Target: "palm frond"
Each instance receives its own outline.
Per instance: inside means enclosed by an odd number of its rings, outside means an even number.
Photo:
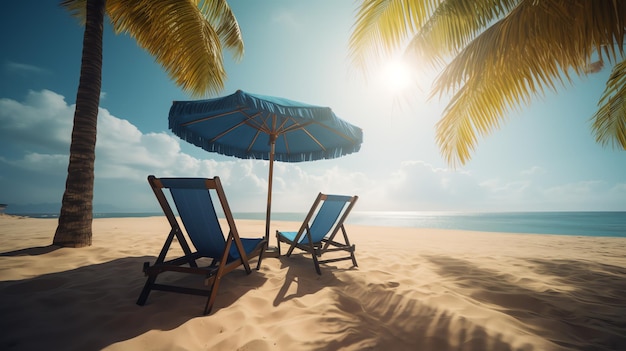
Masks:
[[[527,0],[429,0],[407,3],[402,1],[364,0],[360,8],[350,41],[350,53],[354,63],[367,71],[367,65],[402,48],[407,36],[411,38],[406,51],[406,56],[421,56],[422,60],[413,60],[417,64],[423,64],[424,58],[436,65],[454,57],[437,79],[431,96],[453,96],[437,126],[437,139],[442,152],[449,163],[464,165],[477,145],[478,136],[484,136],[500,126],[509,111],[530,103],[533,97],[543,95],[546,89],[556,90],[557,86],[570,83],[573,75],[581,76],[592,73],[606,62],[615,62],[624,57],[624,39],[626,24],[626,0],[553,0],[549,1]],[[620,119],[626,119],[626,114],[621,108],[623,93],[623,69],[616,68],[601,102],[601,108],[595,118],[596,136],[601,143],[611,140],[624,146],[624,127]]]
[[[614,66],[606,87],[599,102],[599,109],[592,118],[593,122],[592,127],[595,135],[596,141],[606,146],[610,144],[614,147],[626,149],[626,61],[622,61]]]
[[[376,63],[379,59],[389,55],[399,48],[426,20],[442,0],[413,1],[409,0],[364,0],[358,11],[354,29],[349,41],[350,56],[357,67],[367,71],[368,67]]]
[[[219,92],[223,87],[226,75],[223,65],[222,44],[233,51],[235,59],[240,59],[244,51],[243,41],[239,27],[234,15],[225,0],[194,0],[190,1],[170,0],[107,0],[106,5],[107,13],[117,33],[127,33],[136,40],[138,44],[149,52],[165,69],[170,77],[178,85],[195,96]],[[86,0],[63,0],[60,5],[84,22]]]
[[[228,32],[227,20],[234,18],[227,7],[213,6],[201,3],[204,13],[199,10],[198,5],[190,1],[170,0],[107,0],[107,12],[116,31],[128,33],[162,65],[173,80],[186,91],[190,92],[195,96],[219,92],[223,87],[226,75],[223,65],[221,37],[229,37],[228,44],[238,49],[240,54],[243,52],[243,44],[237,45],[237,33]],[[212,20],[220,23],[217,31],[212,25]],[[220,18],[220,11],[227,14]]]
[[[86,16],[86,0],[63,0],[60,2],[60,6],[65,8],[72,16],[77,18],[83,26],[85,24]]]
[[[405,51],[407,55],[429,63],[434,67],[440,66],[446,59],[455,55],[480,33],[492,23],[510,12],[522,0],[476,0],[472,1],[460,0],[446,0],[441,3],[410,41]]]
[[[450,93],[455,94],[437,127],[437,139],[442,152],[447,161],[452,164],[463,164],[469,159],[471,151],[476,147],[477,135],[486,135],[499,126],[508,110],[530,103],[532,96],[543,95],[545,87],[555,91],[557,82],[562,85],[571,80],[570,74],[584,75],[594,52],[599,46],[617,47],[616,38],[622,37],[625,17],[619,18],[614,11],[602,12],[604,6],[613,1],[580,1],[524,2],[511,11],[508,15],[487,29],[465,47],[446,68],[436,82],[433,93],[443,95]],[[608,17],[601,21],[597,19],[589,20],[588,14],[595,9],[595,13],[606,13]],[[617,51],[609,50],[604,52],[609,60],[614,59]]]
[[[244,47],[241,31],[237,21],[231,9],[226,0],[196,0],[201,12],[203,13],[213,28],[215,28],[221,41],[225,46],[227,48],[233,50],[236,59],[240,59],[243,57]]]

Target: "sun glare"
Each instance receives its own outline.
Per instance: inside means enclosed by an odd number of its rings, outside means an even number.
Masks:
[[[385,84],[388,89],[393,92],[399,92],[405,89],[410,85],[411,81],[411,71],[408,65],[402,60],[396,59],[397,60],[390,61],[384,68],[382,73],[383,77],[382,77]]]

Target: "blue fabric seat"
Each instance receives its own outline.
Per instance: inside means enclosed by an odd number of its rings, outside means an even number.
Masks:
[[[354,255],[355,245],[350,244],[344,224],[347,217],[358,199],[359,196],[331,195],[319,193],[306,217],[298,231],[276,231],[279,256],[281,241],[290,245],[286,255],[288,258],[295,248],[308,252],[312,255],[316,273],[321,274],[319,263],[326,263],[344,260],[352,260],[354,266],[358,266]],[[335,257],[323,260],[317,260],[326,252],[346,251],[349,256]],[[343,243],[334,239],[340,230],[342,234]]]
[[[264,237],[256,238],[240,238],[219,178],[157,178],[151,175],[148,180],[171,227],[170,232],[158,257],[154,264],[144,263],[144,272],[148,278],[136,304],[144,305],[151,290],[159,290],[204,296],[208,298],[203,314],[210,313],[218,290],[221,277],[242,265],[248,275],[251,271],[248,260],[258,255],[257,271],[260,267],[267,242]],[[201,289],[161,284],[155,283],[158,275],[166,271],[171,271],[203,275],[209,289]],[[165,258],[175,237],[183,249],[184,255],[167,261]],[[229,228],[228,235],[225,235],[217,215],[214,199],[215,197],[224,215],[226,224]],[[175,205],[182,225],[180,225],[164,189],[169,189],[169,194]],[[203,258],[211,258],[211,265],[200,267],[197,261]],[[191,246],[187,240],[187,236],[191,242]]]

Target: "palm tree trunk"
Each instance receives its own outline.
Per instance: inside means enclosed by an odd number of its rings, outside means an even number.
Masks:
[[[86,21],[84,34],[82,59],[79,84],[77,94],[73,128],[71,140],[68,173],[58,224],[52,244],[67,247],[81,247],[90,246],[92,242],[94,171],[98,107],[101,90],[103,27],[105,7],[105,0],[88,0],[86,6]]]

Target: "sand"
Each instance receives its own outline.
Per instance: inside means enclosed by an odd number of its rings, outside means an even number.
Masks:
[[[93,246],[79,249],[50,247],[57,220],[21,218],[0,215],[0,350],[398,350],[470,350],[474,351],[535,350],[626,350],[626,238],[600,238],[569,236],[490,233],[431,229],[368,227],[347,224],[348,234],[357,247],[358,268],[352,268],[350,260],[322,265],[322,276],[316,274],[310,257],[298,254],[291,257],[267,258],[260,269],[247,276],[241,268],[224,277],[211,315],[201,315],[206,298],[154,291],[144,307],[134,304],[145,281],[142,271],[143,262],[154,261],[170,228],[163,217],[94,219]],[[241,236],[258,237],[265,229],[262,221],[237,220]],[[201,277],[175,275],[166,279],[191,284],[202,284]],[[274,222],[272,229],[297,229],[299,223]]]

